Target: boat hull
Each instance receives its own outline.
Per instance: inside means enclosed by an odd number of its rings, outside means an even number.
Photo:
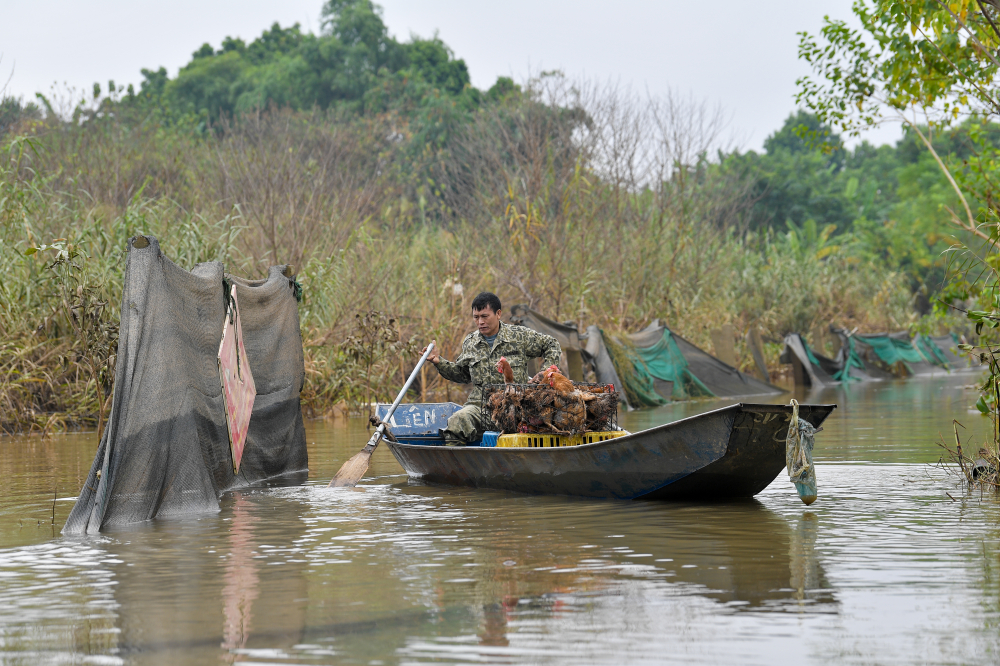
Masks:
[[[750,498],[771,483],[785,465],[784,442],[791,413],[791,406],[738,404],[604,442],[561,448],[502,448],[411,445],[386,441],[387,446],[410,477],[432,483],[488,488],[535,494],[557,494],[600,498],[669,500]],[[819,427],[836,405],[801,405],[800,417]]]

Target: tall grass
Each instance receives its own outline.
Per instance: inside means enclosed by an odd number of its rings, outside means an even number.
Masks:
[[[783,233],[746,234],[743,220],[750,203],[749,174],[730,173],[706,156],[719,137],[719,118],[708,109],[682,100],[641,100],[620,91],[576,88],[543,81],[520,97],[480,109],[444,148],[417,145],[404,119],[274,111],[233,121],[206,135],[104,115],[76,124],[52,118],[19,129],[25,137],[11,142],[0,165],[0,315],[0,423],[7,430],[95,425],[99,411],[95,381],[81,371],[80,342],[73,336],[72,311],[47,264],[52,254],[24,252],[57,239],[81,252],[75,275],[106,303],[106,317],[117,320],[126,238],[137,233],[156,235],[170,258],[186,269],[201,261],[222,260],[231,273],[260,276],[270,263],[294,263],[306,296],[300,308],[306,355],[305,409],[316,416],[359,402],[365,382],[340,344],[352,331],[357,313],[376,309],[394,317],[403,338],[437,339],[447,357],[453,357],[470,326],[469,302],[481,290],[496,291],[507,306],[524,302],[556,319],[629,332],[658,317],[696,344],[709,345],[709,331],[725,323],[759,327],[770,340],[832,322],[868,330],[903,327],[915,319],[904,280],[874,263],[791,244]],[[373,391],[383,400],[399,385],[411,359],[381,358]],[[461,399],[462,393],[429,371],[422,384],[427,399]]]

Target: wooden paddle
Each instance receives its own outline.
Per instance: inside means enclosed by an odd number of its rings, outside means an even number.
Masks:
[[[385,423],[390,421],[395,410],[398,406],[434,347],[433,341],[428,346],[385,416],[382,421],[362,451],[355,455],[345,462],[331,481],[328,487],[353,487],[358,483],[368,469],[371,457],[384,435],[385,429]]]

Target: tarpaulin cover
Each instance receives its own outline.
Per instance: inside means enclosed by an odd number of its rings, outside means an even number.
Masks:
[[[294,280],[285,266],[271,267],[267,280],[251,281],[225,276],[222,263],[201,263],[188,273],[164,257],[155,238],[138,236],[129,241],[113,399],[110,415],[90,473],[63,530],[65,534],[94,533],[106,526],[134,523],[164,516],[179,516],[218,511],[221,492],[307,469],[306,443],[299,398],[305,375]],[[234,474],[217,359],[226,313],[224,277],[238,286],[244,343],[257,390],[239,473]]]
[[[568,377],[575,381],[583,381],[585,360],[583,342],[576,324],[572,322],[560,323],[550,319],[525,305],[519,303],[511,308],[511,323],[525,326],[534,330],[554,337],[559,343],[562,351],[559,366]],[[533,371],[541,370],[540,366],[533,366]]]
[[[570,323],[559,323],[524,305],[518,304],[511,307],[511,322],[554,337],[559,343],[562,350],[571,350],[580,351],[582,347],[580,336],[577,327]]]

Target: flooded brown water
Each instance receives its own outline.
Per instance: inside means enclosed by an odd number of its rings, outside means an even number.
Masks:
[[[807,400],[840,404],[816,442],[820,499],[806,509],[782,476],[754,501],[725,504],[680,504],[584,500],[410,484],[386,449],[379,449],[364,488],[333,491],[323,487],[340,464],[368,439],[362,423],[308,423],[311,467],[308,484],[229,494],[217,515],[149,523],[91,538],[65,538],[58,535],[95,453],[93,435],[0,440],[0,664],[410,664],[430,662],[521,664],[824,664],[997,663],[1000,655],[1000,502],[963,494],[939,467],[936,441],[956,417],[981,437],[989,426],[969,409],[975,400],[974,374],[870,385],[809,395]],[[628,414],[622,425],[634,431],[728,403],[699,402]]]

